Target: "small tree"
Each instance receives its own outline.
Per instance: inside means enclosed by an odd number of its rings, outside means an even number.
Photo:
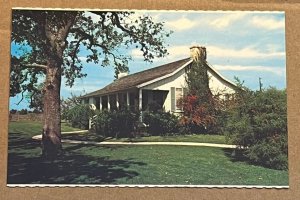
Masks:
[[[81,104],[81,100],[77,96],[72,93],[71,92],[71,96],[66,99],[61,98],[61,112],[63,120],[66,117],[64,117],[68,112],[68,111],[74,107],[79,105]]]
[[[187,127],[190,132],[206,132],[211,130],[216,123],[216,108],[218,103],[218,99],[212,93],[209,87],[209,78],[207,72],[207,67],[204,60],[195,60],[186,71],[186,81],[188,88],[188,94],[181,99],[180,103],[183,109],[183,115],[180,120],[181,124]]]
[[[90,109],[89,105],[83,104],[78,104],[80,105],[75,105],[75,106],[69,109],[64,111],[63,115],[63,119],[65,119],[70,122],[72,127],[74,127],[84,129],[88,129],[89,127],[89,119],[95,115],[95,113],[94,111]]]

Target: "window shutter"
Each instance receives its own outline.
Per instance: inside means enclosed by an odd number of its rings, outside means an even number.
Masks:
[[[171,111],[174,112],[176,107],[175,96],[175,87],[171,87]]]

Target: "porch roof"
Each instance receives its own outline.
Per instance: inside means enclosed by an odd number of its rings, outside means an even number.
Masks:
[[[98,96],[114,93],[120,91],[122,91],[135,88],[139,85],[158,78],[169,74],[180,68],[191,60],[191,58],[188,58],[180,60],[174,62],[163,65],[146,70],[136,73],[122,77],[114,81],[110,84],[101,89],[87,94],[81,97],[81,98],[85,98],[89,97]]]

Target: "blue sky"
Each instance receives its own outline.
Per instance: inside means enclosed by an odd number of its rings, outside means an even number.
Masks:
[[[236,12],[215,12],[211,11],[201,12],[192,11],[187,12],[171,11],[158,12],[154,11],[142,11],[134,13],[133,18],[142,15],[151,15],[155,21],[159,22],[164,21],[166,29],[174,31],[167,40],[169,55],[164,58],[154,59],[154,63],[145,63],[139,50],[134,49],[127,52],[134,60],[129,62],[129,67],[130,73],[133,73],[163,64],[185,58],[189,56],[189,47],[196,45],[205,46],[207,50],[207,61],[212,65],[226,78],[233,81],[235,76],[244,81],[244,85],[254,90],[259,88],[258,79],[262,78],[263,87],[273,86],[280,89],[286,88],[286,65],[285,42],[285,17],[284,12],[244,12],[240,11]],[[77,95],[87,93],[101,88],[108,84],[114,80],[114,68],[104,68],[98,65],[85,62],[86,53],[83,49],[80,53],[84,67],[83,71],[88,75],[82,79],[77,79],[74,86],[70,88],[62,84],[61,96],[66,98],[72,93]],[[15,104],[20,97],[11,98],[10,108],[19,109],[27,106],[26,100],[18,106]],[[13,44],[12,52],[16,53],[16,48]],[[87,13],[96,20],[97,16]]]

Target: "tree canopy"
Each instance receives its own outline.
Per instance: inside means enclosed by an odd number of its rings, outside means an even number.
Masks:
[[[135,16],[134,12],[96,11],[92,13],[80,11],[24,10],[13,10],[12,27],[12,42],[24,48],[24,51],[20,51],[18,56],[12,54],[11,63],[11,73],[10,96],[14,96],[19,93],[23,95],[26,91],[32,94],[36,94],[37,87],[40,83],[39,78],[44,77],[44,86],[40,90],[43,97],[43,102],[44,124],[42,134],[42,151],[44,156],[49,157],[55,157],[61,153],[61,131],[60,127],[61,119],[60,93],[62,77],[65,77],[67,86],[73,86],[76,78],[81,78],[87,76],[82,71],[83,66],[80,56],[80,50],[85,49],[87,53],[86,58],[86,62],[92,62],[104,67],[109,66],[113,66],[117,75],[119,72],[128,71],[128,62],[132,57],[123,52],[132,50],[132,48],[136,48],[140,49],[143,55],[144,61],[151,62],[154,57],[162,57],[167,54],[167,50],[165,46],[165,38],[169,36],[170,32],[165,31],[163,23],[159,22],[154,22],[151,16]]]
[[[11,61],[11,73],[10,96],[14,96],[25,91],[35,93],[39,84],[39,78],[43,77],[47,63],[47,59],[49,52],[49,45],[54,50],[53,55],[49,55],[55,57],[56,45],[64,46],[62,61],[62,74],[66,79],[66,86],[73,86],[76,78],[81,78],[87,76],[82,71],[83,65],[79,55],[82,49],[87,49],[86,62],[92,62],[103,67],[112,66],[115,68],[116,76],[119,72],[128,71],[128,61],[132,59],[130,55],[127,55],[119,49],[129,50],[133,48],[137,48],[141,50],[145,61],[150,62],[156,57],[163,57],[168,53],[164,43],[165,38],[169,36],[171,32],[165,31],[164,26],[162,22],[154,22],[151,16],[136,16],[134,12],[95,11],[91,12],[65,11],[50,11],[14,10],[12,21],[12,42],[20,46],[26,47],[22,52],[18,52],[19,56],[13,55]],[[54,40],[51,43],[51,36]]]

